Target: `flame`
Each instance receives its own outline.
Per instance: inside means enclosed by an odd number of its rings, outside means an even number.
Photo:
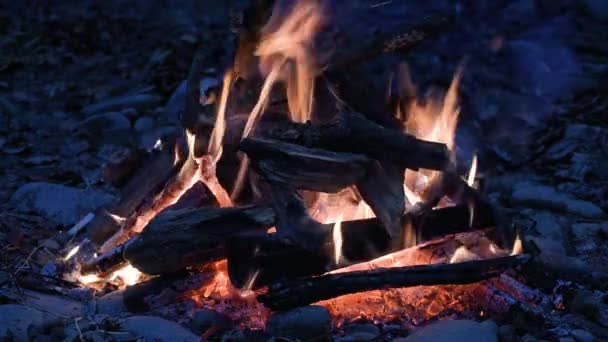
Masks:
[[[471,166],[467,179],[467,184],[471,187],[475,186],[474,185],[475,180],[477,171],[477,154],[475,154],[473,158]]]
[[[343,240],[341,226],[342,218],[342,214],[340,214],[337,220],[334,225],[332,235],[333,235],[334,251],[335,262],[337,265],[341,263],[340,262],[342,255],[342,246]]]
[[[250,114],[243,132],[243,138],[248,136],[262,113],[267,106],[271,91],[275,83],[280,80],[285,81],[289,111],[292,120],[299,122],[304,122],[310,119],[311,115],[313,99],[314,81],[321,69],[318,65],[312,49],[313,39],[325,22],[321,5],[316,1],[299,1],[293,7],[288,15],[283,19],[279,12],[279,6],[276,6],[268,22],[262,29],[262,39],[255,53],[260,59],[260,71],[266,76],[258,100]]]
[[[304,122],[310,119],[313,97],[314,81],[320,70],[313,52],[312,45],[314,36],[318,33],[325,20],[320,2],[314,1],[298,1],[283,21],[276,5],[269,22],[262,28],[263,35],[256,53],[260,58],[260,67],[263,73],[270,73],[275,70],[280,70],[283,78],[287,84],[286,88],[289,108],[292,120],[299,122]]]
[[[223,81],[223,85],[220,97],[220,101],[216,115],[216,119],[213,131],[212,132],[208,148],[208,154],[213,156],[213,161],[217,162],[220,158],[222,154],[222,140],[224,136],[226,127],[225,113],[233,76],[231,71],[226,71]]]
[[[511,254],[512,255],[518,255],[523,253],[523,244],[520,237],[519,233],[517,233]]]
[[[80,249],[80,245],[77,245],[69,251],[63,259],[63,261],[67,261],[73,257],[73,256],[77,254]]]
[[[138,269],[134,267],[130,264],[128,264],[115,271],[106,277],[101,277],[97,275],[93,274],[85,275],[78,275],[77,279],[80,283],[84,285],[88,285],[102,281],[107,282],[119,281],[122,286],[120,287],[130,286],[138,283],[141,278],[142,274]]]
[[[462,73],[462,66],[457,69],[448,90],[443,98],[433,97],[428,98],[423,101],[415,97],[415,92],[406,66],[402,66],[400,70],[400,95],[403,103],[397,108],[396,116],[404,121],[405,131],[421,139],[445,144],[452,152],[454,145],[454,141],[459,113],[458,99],[459,85]],[[441,179],[441,172],[428,170],[406,170],[405,174],[406,186],[411,191],[406,191],[406,195],[411,203],[415,204],[425,199],[423,194]]]

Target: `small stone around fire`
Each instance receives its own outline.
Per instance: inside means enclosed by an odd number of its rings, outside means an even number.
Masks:
[[[428,341],[439,342],[461,341],[474,342],[490,342],[497,341],[498,327],[493,321],[489,320],[480,323],[468,320],[447,320],[434,323],[419,329],[405,339],[408,342],[424,342]]]
[[[199,342],[199,337],[177,323],[153,316],[133,316],[127,318],[122,321],[121,326],[122,330],[130,332],[140,337],[142,337],[147,341],[164,341],[187,342]]]
[[[331,331],[331,317],[329,311],[323,307],[314,305],[294,309],[289,311],[275,313],[268,318],[266,325],[266,332],[272,336],[290,339],[308,340],[317,338],[321,338],[328,335]]]
[[[213,327],[222,330],[229,328],[232,324],[230,318],[219,313],[213,310],[207,309],[201,309],[196,312],[193,316],[189,324],[190,329],[195,332],[199,334],[203,334],[209,329]]]

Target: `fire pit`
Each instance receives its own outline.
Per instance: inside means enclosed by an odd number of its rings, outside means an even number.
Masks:
[[[270,310],[287,310],[315,303],[328,307],[337,323],[364,317],[387,320],[399,317],[418,322],[457,313],[481,317],[488,311],[508,310],[508,305],[491,303],[503,281],[518,282],[504,273],[529,261],[507,218],[499,217],[476,186],[477,156],[471,156],[472,163],[464,168],[456,161],[454,141],[459,112],[458,87],[463,69],[458,70],[445,96],[418,98],[404,66],[398,71],[398,92],[390,92],[388,104],[367,102],[349,74],[357,64],[385,53],[407,50],[451,25],[449,18],[438,13],[405,25],[345,55],[320,53],[314,44],[316,35],[331,24],[319,2],[300,1],[287,10],[261,1],[245,12],[233,67],[226,72],[220,86],[203,90],[203,60],[195,57],[188,80],[186,110],[182,118],[183,136],[160,143],[155,157],[131,182],[121,199],[88,218],[88,238],[65,258],[75,262],[80,281],[87,286],[103,287],[116,280],[127,286],[123,300],[132,311],[148,310],[159,303],[188,299],[227,314],[245,326],[261,327]],[[178,209],[190,191],[207,198],[202,207]],[[174,293],[163,301],[167,291]]]
[[[87,330],[115,340],[114,330],[132,332],[139,323],[149,330],[167,329],[157,316],[185,325],[197,335],[181,331],[172,335],[183,340],[266,340],[273,337],[291,340],[387,340],[406,335],[428,325],[451,331],[451,324],[472,324],[467,331],[488,331],[494,338],[499,334],[494,321],[501,323],[500,338],[509,341],[538,329],[547,338],[570,336],[582,341],[586,335],[571,330],[572,326],[591,331],[595,337],[608,336],[601,322],[606,315],[604,275],[561,253],[551,253],[554,246],[527,234],[550,231],[551,219],[530,223],[523,220],[534,207],[584,216],[588,225],[605,216],[603,211],[580,200],[564,203],[561,184],[555,189],[531,184],[497,198],[499,183],[488,172],[488,157],[508,159],[508,155],[496,147],[490,154],[485,146],[461,143],[456,136],[467,135],[460,122],[462,92],[469,68],[468,62],[441,65],[447,74],[441,89],[422,93],[410,77],[408,66],[402,62],[418,45],[433,45],[455,26],[454,13],[430,11],[368,38],[343,44],[335,23],[341,21],[323,0],[282,2],[253,0],[237,19],[234,44],[222,69],[203,52],[196,53],[182,87],[184,104],[177,131],[158,140],[138,161],[116,199],[97,208],[61,235],[61,260],[46,263],[44,273],[24,277],[22,270],[36,250],[11,275],[16,283],[74,298],[82,295],[95,306],[75,320],[73,336],[86,341],[78,321],[86,316]],[[550,151],[550,164],[563,160],[573,149],[559,145]],[[571,229],[561,222],[560,236],[583,236],[585,227]],[[372,63],[392,66],[390,75],[375,75]],[[492,38],[489,50],[501,50],[503,42],[501,35]],[[583,129],[576,127],[561,132],[571,138]],[[499,202],[519,204],[515,210],[506,210]],[[500,171],[517,178],[518,167]],[[522,168],[534,166],[534,151]],[[572,176],[559,169],[557,181]],[[549,133],[538,144],[556,141]],[[581,314],[598,324],[580,322]],[[570,252],[574,246],[564,243],[563,250]],[[576,316],[557,319],[570,311]],[[598,228],[595,238],[606,233]],[[457,330],[448,335],[461,338]],[[586,130],[591,139],[597,132]]]

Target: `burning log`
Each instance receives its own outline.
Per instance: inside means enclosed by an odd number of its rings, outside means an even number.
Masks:
[[[424,285],[465,284],[472,283],[498,276],[507,269],[523,264],[529,260],[528,255],[517,255],[490,259],[464,262],[460,263],[397,267],[325,275],[312,278],[306,278],[292,281],[275,283],[269,286],[267,293],[258,296],[258,300],[271,309],[284,310],[348,294],[373,290]]]
[[[298,189],[303,189],[315,191],[334,193],[339,191],[362,180],[368,171],[371,163],[370,159],[363,155],[347,153],[340,153],[314,149],[278,141],[254,138],[247,138],[240,144],[240,149],[247,153],[254,169],[267,181],[282,184],[289,184]]]
[[[90,273],[98,273],[105,274],[110,272],[126,262],[143,272],[151,275],[172,273],[183,269],[189,266],[195,266],[224,258],[224,240],[236,234],[247,232],[264,230],[273,225],[275,218],[272,208],[265,206],[251,206],[238,208],[219,208],[185,209],[166,212],[153,219],[143,233],[124,244],[83,265],[81,272],[85,274]]]
[[[145,200],[160,190],[163,186],[177,171],[182,163],[176,160],[175,153],[170,143],[168,147],[154,154],[146,164],[141,167],[141,171],[134,176],[121,191],[121,195],[118,201],[105,208],[101,208],[95,213],[95,217],[88,227],[87,231],[93,243],[100,245],[120,228],[122,222],[115,217],[130,217]]]
[[[336,263],[334,259],[336,247],[333,239],[334,223],[319,225],[324,235],[316,249],[305,249],[298,243],[282,238],[277,234],[251,233],[234,236],[227,241],[226,250],[228,262],[228,271],[231,282],[236,287],[242,288],[248,284],[254,287],[263,286],[281,279],[291,279],[299,277],[316,275],[354,263],[369,261],[385,254],[424,243],[449,235],[469,231],[489,228],[494,226],[494,220],[487,210],[478,210],[471,223],[469,209],[466,204],[428,211],[424,213],[407,213],[403,215],[400,225],[409,241],[399,241],[399,245],[391,243],[391,238],[382,227],[380,221],[376,218],[347,221],[341,222],[341,262]],[[249,281],[255,274],[255,282]]]
[[[381,161],[389,161],[402,168],[416,169],[420,168],[436,170],[443,170],[450,162],[448,150],[445,144],[425,141],[399,131],[388,129],[376,124],[357,113],[341,112],[336,119],[327,124],[315,125],[308,123],[298,123],[287,121],[260,122],[255,130],[254,135],[262,138],[273,139],[314,148],[326,149],[331,151],[357,153],[364,154]]]

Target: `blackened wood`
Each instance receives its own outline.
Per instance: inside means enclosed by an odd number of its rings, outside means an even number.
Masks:
[[[102,277],[111,273],[127,263],[127,262],[124,258],[125,245],[121,245],[116,248],[98,257],[85,262],[81,266],[81,274],[85,275],[92,274],[96,274]]]
[[[494,219],[489,211],[483,209],[476,212],[470,225],[470,211],[466,204],[423,212],[407,213],[402,216],[401,227],[409,239],[401,244],[394,244],[391,238],[382,227],[380,221],[376,218],[347,221],[341,222],[342,248],[342,261],[336,265],[334,258],[335,248],[332,234],[335,224],[319,224],[315,227],[323,232],[321,238],[313,241],[320,241],[316,247],[303,248],[299,241],[282,237],[278,234],[251,233],[235,236],[229,239],[226,246],[226,254],[228,261],[228,271],[232,284],[242,289],[256,273],[255,281],[250,286],[259,287],[281,279],[292,279],[298,277],[317,275],[355,263],[368,261],[397,250],[425,243],[453,234],[494,227]]]
[[[254,230],[264,231],[273,225],[275,220],[274,210],[267,206],[251,206],[238,208],[220,208],[188,209],[164,213],[153,220],[142,234],[127,244],[124,253],[125,259],[142,272],[149,274],[163,274],[175,272],[189,266],[197,266],[224,258],[224,243],[226,239],[236,234]]]
[[[452,21],[450,17],[441,13],[432,13],[419,19],[407,21],[403,24],[388,32],[375,36],[360,46],[349,49],[344,49],[337,51],[336,55],[332,58],[332,62],[327,69],[331,71],[349,68],[356,64],[369,60],[381,54],[395,52],[404,52],[412,49],[422,42],[437,35],[438,34],[447,30],[452,26]]]
[[[149,161],[140,167],[140,171],[136,173],[122,190],[119,199],[115,202],[107,207],[101,208],[96,211],[94,220],[88,226],[87,231],[93,244],[100,245],[120,228],[121,223],[113,215],[120,217],[130,217],[135,211],[145,200],[161,190],[164,184],[175,174],[182,163],[176,163],[173,143],[168,143],[166,147],[161,151],[156,152],[149,160]]]
[[[363,199],[370,207],[386,232],[395,248],[401,246],[403,240],[401,224],[402,216],[405,206],[405,196],[403,186],[403,180],[404,174],[403,170],[395,166],[389,162],[382,163],[375,161],[371,166],[365,178],[357,183],[357,188]]]
[[[367,156],[358,154],[334,152],[304,147],[300,145],[286,143],[281,141],[255,138],[247,138],[241,143],[240,148],[249,157],[252,166],[266,181],[283,184],[288,184],[298,189],[335,193],[349,186],[362,181],[366,176],[372,162]]]
[[[122,299],[125,306],[131,313],[141,313],[149,311],[151,308],[145,298],[156,295],[164,291],[170,290],[174,288],[176,282],[186,280],[191,275],[187,272],[183,271],[177,273],[164,275],[127,287],[122,293]]]
[[[225,240],[235,234],[254,231],[263,231],[272,226],[275,220],[274,212],[270,206],[249,206],[251,207],[184,209],[164,212],[154,219],[143,233],[124,244],[82,265],[82,273],[108,273],[122,265],[128,262],[141,271],[150,275],[172,273],[190,266],[198,266],[213,261],[219,260],[225,257],[224,244]]]
[[[525,255],[516,255],[490,259],[450,264],[442,264],[386,268],[382,268],[371,270],[329,274],[312,278],[307,278],[286,282],[280,282],[270,285],[267,293],[258,296],[258,300],[268,307],[275,310],[284,310],[348,294],[374,290],[425,285],[447,285],[472,283],[497,276],[509,268],[523,264],[530,258]]]
[[[309,123],[297,123],[288,121],[260,122],[255,130],[254,135],[264,138],[280,140],[309,147],[325,149],[333,151],[365,154],[377,160],[393,162],[397,167],[415,169],[422,168],[436,170],[443,170],[450,162],[448,150],[445,144],[421,140],[397,130],[387,129],[365,118],[361,114],[350,112],[341,112],[336,119],[327,124],[314,125]]]

